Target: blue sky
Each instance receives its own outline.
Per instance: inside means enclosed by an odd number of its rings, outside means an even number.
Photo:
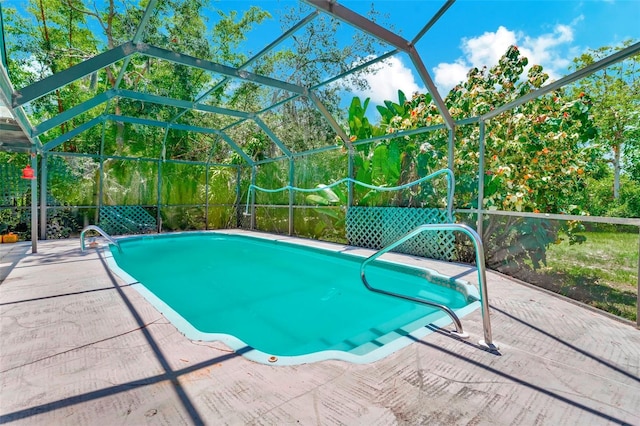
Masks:
[[[465,78],[466,73],[471,66],[494,65],[510,44],[516,44],[529,59],[531,64],[541,64],[553,79],[567,74],[572,59],[589,48],[596,48],[607,45],[616,45],[628,38],[640,39],[640,0],[588,1],[462,1],[455,3],[423,39],[416,46],[443,96],[456,83]],[[441,3],[429,1],[376,1],[375,6],[383,12],[388,9],[391,19],[407,38],[412,38]],[[392,70],[380,78],[373,77],[375,86],[381,87],[383,81],[404,81],[407,88],[423,86],[417,77],[412,80],[392,77],[396,75],[404,75],[403,70],[409,62],[401,57],[401,63],[392,63]],[[357,1],[349,3],[366,3]]]
[[[571,60],[589,48],[617,45],[629,38],[640,41],[640,0],[515,0],[458,0],[416,46],[431,75],[443,96],[458,82],[464,80],[468,69],[473,66],[494,66],[510,44],[516,44],[529,59],[530,64],[541,64],[553,80],[568,74]],[[375,9],[386,17],[382,20],[407,39],[412,39],[443,4],[444,0],[341,0],[339,4],[365,15],[373,4]],[[409,94],[415,91],[425,91],[424,85],[412,68],[408,56],[398,55],[387,62],[384,69],[369,77],[372,90],[355,93],[362,97],[370,97],[373,103],[380,103],[385,99],[395,99],[398,88]],[[244,9],[253,4],[272,10],[298,2],[285,0],[275,1],[241,0],[214,3],[222,9]],[[259,41],[271,30],[269,41],[278,33],[277,22],[271,22],[255,32]],[[346,43],[351,35],[346,31],[338,43]]]

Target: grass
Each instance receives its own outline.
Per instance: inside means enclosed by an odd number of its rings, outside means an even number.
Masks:
[[[546,288],[635,322],[637,314],[638,248],[638,233],[613,232],[585,232],[586,243],[570,245],[566,242],[550,246],[547,251],[547,265],[536,273],[536,283]]]

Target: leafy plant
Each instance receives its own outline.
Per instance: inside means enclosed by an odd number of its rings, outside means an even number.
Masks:
[[[402,91],[398,91],[398,103],[386,100],[384,106],[376,106],[382,117],[381,123],[377,126],[371,125],[366,116],[366,109],[369,104],[368,98],[362,105],[358,97],[353,99],[349,111],[349,128],[352,142],[356,142],[357,151],[354,161],[355,179],[369,185],[394,187],[403,185],[425,176],[442,167],[446,156],[446,138],[439,131],[435,136],[405,136],[380,140],[371,144],[357,144],[358,140],[436,124],[441,119],[434,105],[427,105],[431,100],[431,95],[416,95],[409,101]],[[404,192],[382,192],[357,186],[354,191],[356,205],[383,205],[416,206],[441,204],[434,189],[443,187],[442,182],[425,184]]]
[[[310,233],[312,237],[332,241],[344,241],[345,213],[345,207],[347,204],[347,195],[337,186],[329,188],[324,185],[318,185],[318,188],[324,188],[317,192],[306,195],[306,202],[311,205],[318,206],[312,210],[315,220],[309,217],[304,219],[315,223]]]

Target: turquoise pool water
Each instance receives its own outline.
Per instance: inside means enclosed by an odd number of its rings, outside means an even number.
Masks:
[[[129,280],[146,297],[189,338],[196,340],[221,340],[247,357],[262,362],[293,364],[331,358],[363,363],[378,359],[411,342],[406,335],[426,334],[428,324],[451,322],[444,314],[432,308],[368,291],[360,281],[359,268],[363,258],[266,239],[209,232],[138,237],[120,240],[122,254],[112,247],[113,266],[118,274]],[[371,284],[377,287],[446,304],[461,316],[477,306],[477,293],[474,288],[460,281],[450,280],[422,269],[377,261],[369,266],[367,274]]]

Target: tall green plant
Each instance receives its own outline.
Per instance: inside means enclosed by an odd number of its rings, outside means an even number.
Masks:
[[[608,154],[601,157],[600,161],[605,161],[611,164],[613,171],[613,200],[620,198],[621,176],[625,172],[635,181],[640,182],[640,103],[640,55],[636,55],[596,73],[592,74],[577,82],[574,89],[575,93],[589,93],[593,103],[594,120],[599,132],[597,141]],[[634,40],[627,40],[619,46],[607,46],[596,49],[591,49],[574,59],[574,67],[580,69],[633,44]]]
[[[365,113],[370,101],[366,99],[363,105],[358,97],[353,99],[349,111],[349,128],[352,141],[356,144],[357,154],[354,158],[355,179],[375,186],[401,186],[425,176],[444,166],[446,153],[446,137],[439,132],[435,135],[420,135],[397,137],[391,137],[396,132],[430,126],[440,119],[436,108],[431,103],[431,95],[417,95],[408,100],[402,91],[398,91],[398,102],[388,101],[376,107],[382,118],[380,124],[372,126]],[[388,193],[360,188],[356,188],[356,200],[363,205],[400,205],[405,206],[428,205],[441,205],[440,190],[446,188],[446,182],[429,182],[404,192]],[[387,139],[383,139],[372,143],[358,144],[358,140],[366,139],[386,134],[391,136]]]

